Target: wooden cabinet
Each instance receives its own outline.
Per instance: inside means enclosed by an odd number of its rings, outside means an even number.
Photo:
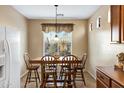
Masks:
[[[111,8],[111,42],[116,43],[124,43],[124,6],[122,5],[112,5]]]
[[[124,43],[124,5],[121,5],[121,43]]]
[[[101,72],[99,71],[97,71],[97,75],[98,79],[97,77],[98,81],[98,82],[102,82],[103,83],[102,86],[104,84],[105,87],[109,87],[110,85],[110,78]]]
[[[97,78],[97,83],[96,81],[97,85],[97,88],[107,88],[109,87],[105,85],[102,81]]]
[[[97,88],[123,88],[124,86],[124,71],[116,70],[112,67],[104,67],[101,66],[97,67],[96,75],[97,73],[96,77],[97,76],[96,80],[96,84]]]
[[[120,17],[121,14],[120,7],[119,5],[112,5],[111,8],[111,41],[115,43],[120,43],[121,39],[120,41],[121,38],[120,37],[121,33],[120,35],[120,28],[121,30],[120,25],[120,20],[121,22]]]
[[[121,88],[123,87],[116,82],[112,80],[111,87],[114,88]]]

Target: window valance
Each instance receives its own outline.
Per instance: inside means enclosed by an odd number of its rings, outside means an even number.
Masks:
[[[73,30],[73,25],[75,24],[65,23],[67,24],[63,23],[57,23],[59,24],[50,23],[43,23],[42,25],[41,23],[42,29],[42,31],[47,32],[56,31],[56,25],[57,27],[57,32],[65,31],[66,32],[72,32]]]

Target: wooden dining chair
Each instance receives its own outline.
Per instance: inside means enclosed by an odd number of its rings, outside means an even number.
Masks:
[[[73,86],[71,87],[76,87],[75,77],[76,75],[76,69],[75,69],[78,65],[78,58],[76,56],[72,55],[67,55],[69,56],[65,56],[62,60],[62,66],[65,66],[66,64],[67,68],[65,69],[63,69],[64,78],[64,82],[63,87],[65,88],[66,87]],[[66,62],[67,62],[67,64],[63,63]],[[72,85],[72,83],[73,83],[73,84]]]
[[[59,66],[61,67],[60,72],[59,79],[62,80],[65,73],[64,72],[67,68],[68,70],[69,65],[68,64],[64,64],[64,63]]]
[[[43,67],[44,69],[42,73],[43,73],[45,77],[44,76],[43,81],[40,87],[44,88],[49,87],[51,86],[47,86],[47,84],[52,83],[53,83],[54,86],[53,87],[57,88],[57,69],[56,64],[53,63],[57,60],[56,59],[54,56],[46,55],[48,56],[43,56],[41,60],[42,60],[43,64]],[[49,62],[49,63],[48,64],[48,62]],[[52,81],[49,81],[50,80]]]
[[[83,82],[86,87],[86,84],[84,74],[85,65],[87,60],[87,53],[84,53],[82,59],[82,61],[79,65],[78,63],[78,67],[76,69],[77,73],[76,71],[76,80],[81,81],[79,80],[83,81]],[[82,79],[81,80],[79,76],[81,76]],[[77,76],[78,76],[78,77],[77,78]]]
[[[39,66],[37,65],[35,65],[35,66],[29,63],[29,58],[30,60],[28,53],[25,53],[24,55],[24,59],[26,66],[26,67],[28,71],[26,81],[24,87],[26,87],[27,83],[34,82],[36,82],[36,87],[38,87],[38,84],[37,79],[38,79],[40,83],[40,79],[38,71]],[[32,73],[33,71],[35,76],[33,77],[32,78]],[[31,81],[31,79],[34,79],[36,81]]]

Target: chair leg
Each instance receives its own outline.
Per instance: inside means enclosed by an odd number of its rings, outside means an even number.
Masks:
[[[31,81],[31,75],[32,71],[30,69],[29,74],[29,84]]]
[[[43,81],[40,86],[40,88],[43,88],[44,82],[45,81]]]
[[[35,69],[34,71],[36,83],[36,87],[38,87],[37,77],[37,73]]]
[[[62,79],[62,69],[64,68],[61,67],[59,79]]]
[[[73,76],[73,80],[74,88],[76,88],[76,84],[75,80],[76,76],[76,72]]]
[[[30,72],[31,71],[28,71],[26,81],[24,87],[26,88],[27,83],[29,78]]]
[[[40,79],[38,71],[36,70],[37,76],[40,83]]]
[[[46,74],[45,77],[46,78],[42,81],[45,82],[43,84],[43,88],[46,88],[46,84],[49,77],[50,76]]]
[[[81,70],[82,80],[83,80],[85,87],[86,85],[84,75],[82,68]]]
[[[46,80],[44,79],[40,86],[41,88],[45,88]]]
[[[57,84],[56,77],[56,73],[53,73],[54,85],[57,89]]]
[[[46,76],[45,74],[44,77],[41,81],[41,83],[40,87],[43,88],[44,88],[45,79],[47,78],[45,78]]]
[[[66,87],[66,83],[67,75],[65,75],[63,87],[64,89]]]
[[[57,68],[57,66],[55,70],[56,74],[56,80],[58,77]]]

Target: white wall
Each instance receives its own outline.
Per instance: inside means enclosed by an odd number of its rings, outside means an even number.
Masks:
[[[20,35],[21,39],[20,37],[21,43],[20,42],[21,48],[21,52],[20,50],[21,54],[20,52],[21,57],[19,58],[21,58],[20,63],[21,61],[20,65],[21,63],[21,74],[23,74],[24,73],[26,69],[25,68],[25,64],[23,58],[24,51],[27,50],[27,19],[23,16],[10,6],[4,5],[0,5],[0,24],[2,25],[11,27],[17,29],[18,32],[19,30],[21,37]]]
[[[110,23],[108,21],[108,13],[110,6],[103,6],[99,8],[96,12],[89,20],[89,24],[92,23],[93,23],[93,31],[88,31],[88,58],[87,69],[95,78],[96,72],[96,66],[100,66],[98,65],[105,66],[113,66],[117,61],[117,57],[115,56],[119,53],[124,51],[124,45],[122,44],[110,44],[111,40],[111,34]],[[96,28],[96,21],[97,17],[98,17],[101,16],[101,28]]]

